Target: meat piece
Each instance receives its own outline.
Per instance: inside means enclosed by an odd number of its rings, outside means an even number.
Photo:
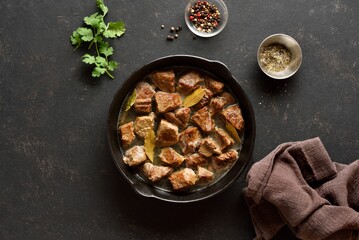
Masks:
[[[220,96],[224,98],[225,98],[226,102],[226,105],[234,104],[236,102],[232,95],[231,94],[227,92],[223,92]]]
[[[164,118],[168,121],[178,126],[179,127],[183,128],[184,127],[182,123],[176,116],[174,112],[168,112],[164,114]]]
[[[178,109],[173,112],[169,112],[165,113],[164,117],[170,122],[175,124],[181,128],[182,128],[186,127],[189,121],[191,111],[190,108],[189,108],[185,107],[187,108],[182,108]]]
[[[200,132],[197,127],[188,127],[188,128],[181,132],[179,136],[179,145],[181,148],[183,154],[186,155],[195,152],[200,143],[200,141],[202,137]]]
[[[179,138],[178,127],[175,125],[167,121],[162,119],[158,127],[157,132],[156,144],[157,146],[166,147],[170,146],[178,142]]]
[[[153,112],[148,116],[140,116],[136,118],[134,126],[135,132],[140,138],[144,139],[146,135],[149,130],[154,129],[154,123],[155,115]]]
[[[154,89],[147,83],[145,82],[141,82],[139,83],[138,83],[135,90],[136,92],[136,99],[134,105],[135,110],[139,112],[146,113],[150,113],[152,110],[152,97],[153,97],[155,93]]]
[[[205,137],[207,138],[202,139],[198,152],[204,156],[207,157],[213,156],[211,155],[216,154],[218,155],[222,153],[220,147],[216,141],[210,137]]]
[[[232,96],[232,95],[227,92],[224,92],[220,95],[222,96],[218,96],[211,99],[210,106],[215,112],[219,112],[223,110],[223,108],[227,105],[233,104],[235,103],[235,99]]]
[[[197,175],[199,179],[202,179],[210,181],[213,180],[214,174],[214,173],[203,167],[199,166],[197,168]]]
[[[212,131],[214,129],[215,123],[214,125],[214,121],[212,118],[212,114],[210,110],[206,107],[204,107],[196,112],[192,117],[191,119],[200,127],[202,131],[207,132],[207,133]]]
[[[165,147],[167,148],[162,148],[160,154],[159,153],[159,158],[164,162],[168,164],[173,167],[177,167],[182,164],[182,163],[185,159],[185,157],[176,152],[173,148],[169,147]]]
[[[188,94],[194,91],[195,90],[199,87],[199,83],[203,82],[203,77],[198,74],[200,73],[193,71],[191,71],[180,77],[178,83],[178,90],[183,93],[186,94]]]
[[[202,108],[208,104],[213,95],[213,94],[209,89],[205,88],[205,92],[203,98],[195,105],[193,106],[197,109],[198,109]]]
[[[195,153],[191,155],[189,155],[186,159],[186,166],[188,167],[192,167],[199,166],[197,165],[203,166],[207,165],[208,161],[209,160],[200,154],[196,153]]]
[[[136,99],[134,105],[135,111],[142,113],[150,113],[152,110],[152,99],[148,98],[144,99]]]
[[[211,99],[210,103],[210,107],[213,108],[215,112],[220,112],[224,107],[227,103],[226,98],[219,96],[217,97],[215,97]]]
[[[232,146],[235,142],[231,136],[230,136],[228,132],[221,128],[217,127],[215,129],[216,136],[217,135],[220,140],[221,144],[220,145],[221,150],[225,149],[227,147]]]
[[[137,166],[141,164],[146,161],[147,158],[145,152],[144,146],[135,146],[129,149],[125,152],[125,157],[124,155],[123,160],[125,163],[126,164],[130,166]]]
[[[240,107],[237,105],[232,105],[228,107],[221,112],[222,116],[238,130],[240,131],[242,130],[244,126],[244,122]]]
[[[175,92],[175,75],[173,71],[172,70],[170,71],[162,71],[156,72],[151,74],[151,79],[156,85],[160,90],[167,92]]]
[[[215,94],[219,93],[223,91],[224,85],[223,83],[215,80],[211,78],[207,78],[203,81],[205,81],[205,86],[210,90],[211,90],[212,93]]]
[[[191,110],[190,108],[186,107],[182,108],[180,108],[176,110],[175,109],[175,114],[178,119],[182,122],[184,126],[187,126],[188,123],[190,118]]]
[[[134,124],[131,120],[131,122],[124,124],[119,127],[119,129],[121,136],[121,141],[124,146],[127,146],[131,144],[135,138],[134,129]]]
[[[154,165],[151,163],[148,162],[143,165],[142,170],[143,172],[149,180],[153,182],[157,182],[159,181],[168,175],[173,171],[173,168],[165,166],[160,166]]]
[[[227,152],[220,154],[222,155],[217,156],[213,156],[212,159],[213,167],[216,169],[226,168],[227,167],[232,163],[238,159],[238,155],[239,155],[237,151],[233,149],[232,149]]]
[[[157,111],[160,113],[164,113],[175,109],[182,105],[182,101],[181,96],[177,93],[168,93],[160,91],[155,93],[155,99],[157,106]]]
[[[195,172],[192,169],[188,168],[184,168],[184,169],[172,173],[168,178],[170,181],[174,190],[183,190],[195,185],[197,180],[197,176]]]

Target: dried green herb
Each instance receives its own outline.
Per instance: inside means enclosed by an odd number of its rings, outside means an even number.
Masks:
[[[186,107],[190,107],[195,105],[196,104],[204,97],[205,93],[205,89],[203,88],[199,88],[185,98],[183,102],[183,106]]]
[[[226,126],[225,126],[227,130],[232,136],[236,142],[240,143],[241,140],[236,129],[235,128],[232,124],[226,121]]]
[[[147,132],[144,140],[144,144],[145,152],[147,156],[150,160],[152,163],[154,159],[155,141],[155,134],[153,130],[152,129]]]
[[[126,112],[132,107],[136,100],[136,92],[134,89],[132,93],[129,97],[126,103],[125,109],[125,113]]]

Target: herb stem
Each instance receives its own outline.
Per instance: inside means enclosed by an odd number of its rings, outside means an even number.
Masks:
[[[98,56],[100,56],[100,54],[98,48],[97,42],[95,42],[95,46],[96,50]]]
[[[108,76],[113,79],[114,79],[114,76],[110,74],[108,70],[106,69],[105,71]]]

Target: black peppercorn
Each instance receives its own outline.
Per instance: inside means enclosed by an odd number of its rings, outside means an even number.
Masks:
[[[195,28],[199,31],[206,32],[210,32],[217,28],[220,21],[220,13],[216,5],[212,4],[212,5],[207,2],[208,1],[201,1],[199,0],[193,5],[189,11],[190,12],[189,19],[193,24]]]

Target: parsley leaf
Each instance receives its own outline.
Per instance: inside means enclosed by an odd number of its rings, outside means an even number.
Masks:
[[[107,57],[113,54],[114,49],[111,46],[110,48],[108,42],[104,42],[100,44],[99,52]]]
[[[95,57],[89,54],[86,54],[82,56],[82,61],[85,63],[90,64],[94,64],[95,62]]]
[[[108,69],[111,71],[113,71],[118,67],[118,63],[115,61],[109,61],[108,65]]]
[[[73,46],[74,45],[76,47],[75,50],[80,46],[82,42],[81,37],[81,35],[77,32],[79,31],[74,31],[72,34],[70,39]]]
[[[97,0],[96,3],[98,8],[103,12],[103,16],[105,16],[108,12],[108,10],[107,5],[106,7],[103,1],[104,0]]]
[[[84,22],[86,26],[77,28],[72,34],[70,38],[71,43],[75,48],[75,50],[84,44],[88,44],[88,51],[94,46],[96,55],[87,54],[82,55],[82,61],[87,64],[94,65],[94,68],[92,72],[92,77],[99,77],[106,73],[110,78],[114,78],[111,73],[118,67],[118,63],[113,60],[109,60],[109,56],[113,55],[114,51],[113,47],[110,47],[109,42],[104,41],[103,37],[108,38],[114,38],[122,36],[125,32],[125,24],[121,21],[105,23],[104,18],[108,11],[108,7],[105,5],[103,0],[96,0],[96,4],[100,12],[97,12],[89,16],[84,17]]]
[[[102,21],[102,17],[103,16],[99,15],[97,12],[93,14],[84,18],[84,22],[88,25],[94,27],[94,28],[98,28],[100,24],[103,20]]]
[[[95,77],[99,77],[106,72],[106,69],[101,67],[95,67],[92,72],[92,76]]]
[[[90,42],[93,38],[93,34],[92,30],[87,28],[81,27],[77,29],[77,31],[83,41]]]
[[[119,22],[111,22],[107,25],[107,29],[104,31],[103,35],[108,38],[114,38],[119,37],[124,34],[125,30],[125,24],[123,22],[117,21]]]

